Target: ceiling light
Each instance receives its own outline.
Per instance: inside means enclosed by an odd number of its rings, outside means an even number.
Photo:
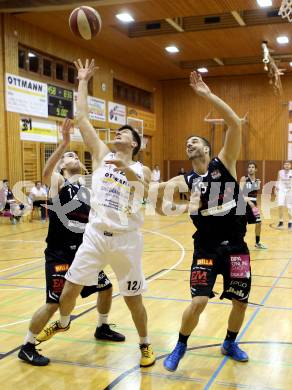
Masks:
[[[29,59],[30,58],[36,57],[36,55],[34,53],[30,52],[28,54]]]
[[[289,38],[286,36],[278,36],[277,38],[277,42],[280,44],[285,44],[289,43]]]
[[[173,46],[169,46],[165,48],[166,51],[170,53],[178,53],[179,51],[179,50],[176,46],[172,45]]]
[[[289,63],[290,67],[292,67],[292,61]]]
[[[261,7],[267,7],[272,6],[272,0],[257,0],[258,5]]]
[[[204,67],[200,67],[202,68],[198,68],[197,71],[201,73],[207,73],[208,71],[208,69]]]
[[[125,23],[129,23],[134,21],[134,18],[128,13],[119,13],[121,14],[117,14],[116,17],[117,18],[121,21]]]

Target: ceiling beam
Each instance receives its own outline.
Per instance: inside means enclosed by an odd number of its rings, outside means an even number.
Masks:
[[[173,27],[179,32],[184,32],[184,28],[183,30],[182,25],[183,18],[178,18],[170,19],[172,18],[169,18],[165,19],[167,23],[168,23]]]
[[[238,23],[241,26],[245,26],[246,24],[242,17],[241,16],[237,11],[231,11],[231,13],[234,18]]]

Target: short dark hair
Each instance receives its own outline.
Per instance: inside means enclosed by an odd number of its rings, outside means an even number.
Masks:
[[[3,183],[4,183],[8,182],[8,179],[3,179]]]
[[[250,165],[254,165],[257,170],[257,165],[255,161],[249,161],[248,164],[248,168]]]
[[[129,125],[124,125],[117,130],[119,131],[126,130],[130,130],[132,134],[134,140],[137,144],[137,145],[133,150],[133,156],[135,156],[139,151],[141,147],[141,138],[137,131],[131,126]]]
[[[196,135],[192,135],[188,137],[187,140],[194,137],[201,139],[205,147],[206,145],[209,149],[209,154],[211,157],[211,145],[207,139],[203,137]]]

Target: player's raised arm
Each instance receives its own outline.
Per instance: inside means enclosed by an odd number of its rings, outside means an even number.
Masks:
[[[241,120],[233,110],[221,99],[212,93],[208,86],[202,81],[201,75],[194,71],[190,76],[190,84],[193,90],[200,96],[212,103],[213,107],[217,110],[228,125],[228,131],[227,129],[224,145],[218,156],[223,163],[233,176],[236,177],[236,161],[239,156],[241,145]]]
[[[93,58],[90,63],[87,58],[84,66],[79,58],[78,60],[74,62],[74,63],[78,71],[78,77],[79,83],[78,87],[77,108],[77,122],[84,142],[86,146],[89,150],[92,156],[93,168],[96,166],[109,151],[108,147],[106,146],[104,142],[100,140],[94,128],[90,122],[88,118],[88,106],[87,102],[88,90],[88,83],[94,73],[96,69],[95,64]]]
[[[42,179],[43,177],[43,182],[51,188],[51,192],[57,193],[64,182],[64,178],[60,173],[56,172],[56,167],[59,161],[62,157],[68,146],[70,142],[70,130],[73,124],[70,119],[66,118],[63,123],[62,128],[62,136],[63,138],[57,149],[55,150],[47,161],[43,170]]]

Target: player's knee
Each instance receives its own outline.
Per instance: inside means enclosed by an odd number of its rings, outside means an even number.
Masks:
[[[232,300],[233,307],[234,307],[239,310],[244,311],[246,310],[248,304],[246,302],[242,302],[235,299]]]
[[[206,296],[197,296],[193,298],[191,304],[192,312],[193,310],[194,314],[201,314],[202,312],[206,306],[209,298]]]
[[[138,295],[134,296],[124,296],[124,299],[128,307],[131,311],[134,310],[139,310],[143,308],[142,297],[141,295]]]
[[[105,290],[99,292],[100,297],[109,298],[112,296],[113,290],[112,285],[111,287]]]
[[[83,286],[78,285],[67,280],[66,280],[61,296],[60,301],[63,300],[67,299],[70,300],[75,299],[79,294],[83,287]]]

